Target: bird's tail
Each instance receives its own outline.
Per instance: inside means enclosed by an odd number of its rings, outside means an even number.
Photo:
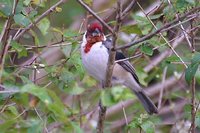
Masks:
[[[134,92],[139,99],[143,105],[145,109],[149,114],[158,113],[158,109],[157,108],[149,97],[141,90],[137,91],[134,91]]]

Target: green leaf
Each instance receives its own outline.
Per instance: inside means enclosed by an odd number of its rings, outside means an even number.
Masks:
[[[11,5],[13,4],[2,4],[2,6],[0,6],[0,12],[3,16],[7,16],[8,17],[11,13],[12,9]]]
[[[103,105],[106,106],[111,106],[115,104],[115,102],[111,93],[111,90],[110,89],[106,89],[102,91],[101,94],[101,100]]]
[[[173,19],[175,16],[176,12],[173,7],[169,6],[168,5],[165,9],[164,7],[163,13],[165,16],[167,20],[173,20]]]
[[[8,109],[9,110],[16,116],[19,114],[15,106],[9,106]]]
[[[193,65],[197,63],[200,63],[200,53],[199,52],[195,52],[193,57],[192,58],[191,64]]]
[[[166,62],[168,63],[175,62],[179,62],[180,60],[180,58],[174,55],[171,56],[166,58]]]
[[[43,18],[37,25],[38,29],[39,28],[43,35],[45,35],[49,32],[47,32],[50,26],[50,22],[47,18]]]
[[[148,43],[154,46],[161,46],[162,43],[160,41],[158,37],[154,37],[152,38],[148,40],[147,39],[147,43]]]
[[[142,53],[152,56],[153,54],[153,49],[147,45],[141,45],[140,49]]]
[[[64,55],[68,58],[70,57],[72,48],[72,45],[68,45],[64,46],[61,46],[62,51]],[[62,44],[64,44],[63,42]]]
[[[15,16],[14,14],[14,19],[17,24],[25,26],[25,27],[29,25],[31,22],[27,17],[21,14],[16,14]]]
[[[155,128],[153,122],[149,121],[146,121],[141,124],[141,128],[143,129],[145,133],[154,133],[155,132]]]
[[[185,76],[185,80],[188,82],[186,83],[190,83],[192,79],[196,73],[196,72],[198,68],[199,64],[194,64],[196,65],[189,65],[187,69],[186,68]]]
[[[26,57],[27,55],[27,51],[25,47],[15,41],[12,41],[11,43],[12,49],[16,50],[18,54],[18,58],[22,57]]]
[[[30,4],[31,0],[24,0],[23,3],[26,7],[27,6]]]
[[[92,6],[93,0],[83,0],[88,6]]]
[[[199,113],[196,117],[195,122],[195,126],[196,124],[199,129],[200,127],[200,115]]]
[[[32,30],[30,30],[30,32],[33,38],[34,38],[34,42],[37,47],[40,43],[39,42],[39,40],[38,35]]]
[[[64,32],[64,37],[69,38],[75,37],[81,34],[79,34],[79,33],[71,30],[67,30],[65,31]]]
[[[41,133],[42,131],[42,125],[43,125],[40,120],[35,119],[31,119],[28,123],[28,128],[27,133]]]
[[[133,16],[137,23],[137,24],[141,30],[143,35],[145,35],[149,33],[152,29],[152,25],[146,17],[138,16],[140,15],[136,15],[134,16]]]
[[[193,5],[195,5],[195,0],[184,0],[187,2]]]
[[[12,120],[8,120],[3,123],[0,124],[0,129],[1,133],[7,133],[10,128],[16,123],[16,119]]]
[[[63,33],[61,29],[59,28],[54,28],[56,27],[50,29],[52,30],[52,31],[60,34],[63,35]]]
[[[131,25],[123,26],[121,29],[121,31],[126,33],[129,34],[136,33],[134,34],[142,35],[142,33],[139,27],[137,26],[139,25],[134,24],[136,25]]]
[[[154,20],[155,19],[161,18],[159,17],[163,16],[163,13],[160,14],[152,15],[151,14],[150,19]]]
[[[77,133],[83,133],[83,131],[77,123],[73,122],[71,122],[72,127],[74,128],[74,132]]]
[[[121,87],[119,86],[115,86],[117,87],[113,87],[111,90],[111,93],[113,97],[114,101],[120,101],[123,96],[123,91],[125,90]]]
[[[65,93],[66,92],[72,95],[79,95],[84,92],[85,89],[79,86],[77,85],[79,84],[74,84],[76,85],[72,88],[69,88],[65,89]]]
[[[46,88],[42,88],[33,84],[28,84],[24,86],[23,86],[21,90],[19,91],[22,93],[29,93],[37,97],[43,102],[47,105],[52,102],[51,99],[45,89]]]

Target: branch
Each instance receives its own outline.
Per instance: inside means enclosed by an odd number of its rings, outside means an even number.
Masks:
[[[41,15],[33,21],[34,22],[30,24],[18,34],[14,36],[13,40],[18,40],[23,34],[29,30],[34,26],[45,17],[55,10],[55,8],[64,3],[65,2],[67,1],[65,0],[61,0],[59,1],[47,10]]]
[[[123,20],[133,8],[134,5],[136,1],[134,0],[131,1],[131,2],[123,12],[121,18]]]
[[[173,21],[166,24],[162,27],[161,28],[154,31],[155,32],[150,33],[147,35],[137,40],[126,44],[122,46],[117,47],[115,50],[124,49],[124,48],[128,48],[134,45],[142,42],[147,40],[151,38],[155,35],[161,32],[166,31],[164,30],[175,24],[176,23],[177,23],[181,20],[185,18],[193,13],[198,12],[200,9],[200,7],[195,7],[197,8],[194,8],[188,12],[178,18],[177,18]]]
[[[99,20],[101,24],[105,27],[112,33],[114,33],[114,32],[110,26],[103,20],[101,19],[103,18],[101,18],[89,7],[81,0],[77,0],[77,2],[78,2],[90,13],[98,20]]]
[[[172,45],[171,47],[171,45],[165,37],[164,37],[162,33],[159,33],[159,34],[163,40],[167,43],[168,46],[173,52],[180,60],[182,62],[186,68],[188,67],[182,59],[178,54],[173,47]],[[145,15],[146,17],[156,30],[158,29],[154,23],[153,23],[149,17],[144,11],[144,9],[142,7],[139,3],[138,1],[137,3],[138,5]]]
[[[105,81],[103,81],[103,87],[110,87],[112,86],[111,83],[113,70],[114,66],[116,51],[113,51],[111,48],[109,52],[109,57],[107,66],[106,75]],[[116,43],[118,35],[119,30],[121,26],[122,20],[121,21],[122,6],[120,0],[118,0],[117,3],[118,6],[117,9],[116,24],[114,28],[114,32],[112,34],[112,48],[114,49],[116,47]],[[103,123],[105,118],[106,112],[106,107],[101,105],[100,103],[100,106],[99,115],[97,129],[97,133],[103,133]]]
[[[4,68],[5,58],[8,52],[8,49],[10,45],[12,39],[12,35],[11,37],[10,35],[8,41],[5,42],[7,42],[4,47],[2,53],[0,61],[0,84],[2,81],[1,80]]]
[[[5,23],[2,31],[0,37],[0,42],[2,42],[3,38],[5,39],[4,44],[5,45],[7,39],[9,34],[9,29],[10,31],[12,17],[14,16],[17,5],[19,0],[14,0],[13,3],[12,11],[10,16],[8,18]]]

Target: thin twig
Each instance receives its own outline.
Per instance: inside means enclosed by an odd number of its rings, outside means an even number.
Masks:
[[[0,61],[0,83],[3,81],[1,81],[4,68],[5,58],[7,54],[8,50],[9,47],[12,39],[12,36],[10,36],[8,40],[3,49]]]
[[[129,13],[133,8],[134,5],[136,1],[134,0],[131,1],[131,2],[123,12],[121,16],[122,21]]]
[[[39,113],[35,107],[34,108],[34,109],[36,113],[40,120],[44,123],[45,122],[44,121]],[[45,124],[44,124],[45,132],[48,133],[49,133],[49,132]]]
[[[124,105],[123,101],[121,101],[122,108],[124,117],[126,124],[126,126],[128,126],[128,122],[129,124],[127,117]],[[129,129],[128,132],[129,133],[130,133]]]
[[[185,18],[193,13],[198,12],[200,9],[200,7],[195,7],[197,8],[194,8],[188,12],[179,17],[179,20],[178,18],[166,24],[162,27],[161,28],[154,31],[155,32],[150,33],[147,35],[137,40],[126,44],[122,46],[117,47],[115,50],[124,49],[130,47],[134,45],[142,42],[151,38],[157,34],[164,31],[164,30],[180,21],[180,20]]]
[[[10,103],[12,104],[7,104],[4,106],[3,107],[2,109],[1,107],[0,114],[3,113],[6,108],[12,106],[16,105],[16,103]]]
[[[195,77],[193,77],[191,84],[191,95],[192,93],[191,102],[192,106],[191,113],[192,120],[191,121],[191,128],[190,126],[191,133],[195,133],[195,119],[196,115],[195,100]]]
[[[159,99],[158,100],[158,110],[160,110],[162,103],[163,92],[165,87],[164,84],[165,86],[166,75],[167,71],[167,67],[164,68],[164,69],[162,81],[163,86],[162,87],[160,91]]]
[[[23,113],[21,113],[17,116],[13,119],[18,119],[20,117],[26,112],[29,110],[27,109],[26,109],[21,112]]]
[[[101,24],[105,27],[112,33],[113,33],[113,31],[111,27],[101,18],[88,6],[81,0],[77,0],[78,4],[79,3],[91,14],[98,20],[99,20]]]
[[[187,64],[185,64],[183,60],[178,54],[173,47],[163,35],[164,34],[160,33],[159,34],[162,38],[167,44],[169,47],[173,52],[180,60],[184,65],[186,68],[188,67]],[[156,26],[145,12],[141,5],[140,6],[139,2],[137,2],[138,5],[145,15],[146,17],[156,30],[158,30],[158,28]]]
[[[55,10],[55,8],[64,3],[66,0],[61,0],[59,1],[47,10],[41,15],[37,18],[30,24],[25,28],[22,30],[20,30],[22,31],[18,33],[20,34],[15,35],[13,39],[14,40],[18,40],[23,34],[29,30],[39,22],[45,17]]]
[[[179,21],[179,24],[184,35],[187,41],[190,48],[192,48],[192,45],[189,39],[189,37],[186,31],[183,26],[181,21]],[[174,7],[173,8],[177,13],[176,9],[172,4],[170,0],[168,0],[168,3],[172,6],[170,7]],[[176,16],[179,20],[179,16],[176,12]]]

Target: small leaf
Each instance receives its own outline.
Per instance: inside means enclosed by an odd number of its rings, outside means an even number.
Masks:
[[[57,7],[55,8],[56,12],[62,12],[62,8],[61,7]]]
[[[88,6],[92,6],[93,0],[83,0]]]
[[[152,54],[153,56],[153,52],[152,48],[147,45],[141,45],[141,49],[140,47],[141,52],[151,56]]]
[[[24,0],[23,3],[26,7],[27,6],[30,4],[31,0]]]
[[[104,106],[111,106],[115,104],[114,100],[112,96],[111,91],[110,89],[105,89],[107,90],[103,90],[101,93],[101,97],[102,103]]]
[[[61,33],[59,34],[63,35],[63,31],[62,33],[61,29],[57,28],[52,28],[50,29],[54,32]]]
[[[30,121],[28,123],[28,128],[27,133],[41,133],[42,131],[42,124],[40,120],[34,119],[30,119]]]
[[[193,64],[189,65],[187,69],[186,68],[185,76],[185,80],[188,82],[186,83],[190,83],[192,79],[196,73],[196,72],[198,68],[199,64],[191,65]]]
[[[15,16],[14,14],[14,19],[16,23],[22,25],[26,27],[27,26],[32,22],[25,16],[21,14],[16,14]]]
[[[200,115],[199,113],[196,117],[195,122],[195,126],[196,124],[199,129],[200,127]]]
[[[25,47],[15,41],[12,41],[11,43],[12,49],[16,50],[18,54],[18,58],[25,57],[27,56],[27,51]]]
[[[46,18],[45,18],[41,20],[37,25],[40,30],[41,31],[43,35],[45,35],[49,32],[47,32],[50,26],[50,21]]]
[[[197,63],[200,63],[200,53],[199,52],[195,52],[193,57],[192,58],[191,64],[193,65]]]
[[[128,26],[124,26],[121,28],[121,32],[122,31],[126,33],[129,34],[136,33],[134,34],[142,35],[142,33],[140,29],[137,25],[129,25]]]
[[[9,110],[16,116],[19,114],[16,108],[14,107],[16,106],[9,106],[8,109]]]
[[[176,57],[178,56],[173,55],[167,58],[166,59],[167,64],[168,63],[175,62],[179,62],[180,60],[180,58]]]
[[[149,121],[146,121],[141,124],[141,128],[143,129],[145,133],[154,133],[155,132],[155,128],[153,122]]]
[[[64,45],[66,46],[61,46],[62,51],[64,55],[68,58],[70,57],[72,48],[72,45]],[[64,44],[66,42],[61,43]]]
[[[46,88],[42,88],[33,84],[28,84],[24,86],[23,86],[21,90],[19,91],[22,93],[29,93],[37,97],[43,102],[48,105],[48,104],[52,102],[51,99],[45,89]]]
[[[150,19],[157,19],[161,17],[162,15],[163,17],[163,13],[159,14],[158,14],[150,16]]]
[[[193,5],[195,5],[195,0],[184,0],[187,2]]]
[[[79,95],[84,92],[85,89],[81,87],[76,84],[75,85],[73,88],[64,89],[66,90],[64,91],[72,95]]]
[[[64,33],[64,37],[68,38],[75,37],[79,35],[80,35],[80,34],[74,31],[68,30],[67,29]]]

